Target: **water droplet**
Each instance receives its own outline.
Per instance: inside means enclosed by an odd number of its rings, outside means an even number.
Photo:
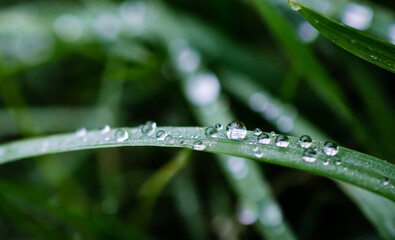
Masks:
[[[228,139],[239,140],[240,140],[244,139],[247,133],[246,127],[243,122],[237,121],[233,121],[227,125],[226,130],[226,134],[228,138]]]
[[[375,55],[370,55],[371,58],[375,60],[377,60],[379,58]]]
[[[108,125],[105,125],[99,128],[99,130],[100,134],[104,134],[108,133],[111,129],[112,128]]]
[[[78,137],[82,137],[86,135],[87,133],[87,129],[85,128],[80,128],[76,130],[75,135]]]
[[[263,156],[263,152],[261,150],[257,150],[255,154],[253,155],[258,158],[262,158]]]
[[[258,136],[257,141],[258,139],[258,143],[263,144],[269,144],[270,142],[270,138],[269,134],[266,133],[262,133]]]
[[[315,150],[308,148],[306,149],[305,149],[303,154],[302,159],[307,162],[315,162],[317,157],[317,152]]]
[[[272,135],[273,137],[277,134],[273,131],[271,131],[270,135],[271,133],[271,137]]]
[[[117,142],[122,142],[126,141],[129,137],[129,136],[128,132],[122,129],[120,129],[115,132],[115,137]]]
[[[314,21],[317,25],[319,22],[319,20],[315,19],[314,20]]]
[[[215,125],[215,127],[218,131],[223,129],[223,128],[222,124],[219,124],[219,123]]]
[[[292,10],[297,11],[301,9],[301,7],[299,3],[297,1],[293,0],[288,0],[288,4],[289,6]]]
[[[336,155],[339,149],[339,147],[335,142],[331,141],[326,141],[328,142],[325,142],[322,148],[323,152],[328,156],[332,156]]]
[[[352,39],[350,40],[352,44],[355,44],[356,42],[356,40]]]
[[[299,143],[302,148],[309,148],[312,144],[312,139],[311,137],[307,135],[304,135],[300,137],[299,142]]]
[[[289,138],[285,135],[278,135],[276,138],[275,142],[276,146],[286,148],[289,144]]]
[[[158,130],[156,134],[157,140],[164,140],[167,135],[168,134],[164,131],[162,130],[159,130],[159,132]]]
[[[174,144],[175,143],[174,138],[172,135],[167,135],[164,139],[165,142],[169,144]]]
[[[217,138],[218,134],[218,130],[215,127],[211,126],[209,128],[208,126],[205,130],[205,135],[210,138]]]
[[[147,136],[151,136],[155,131],[157,126],[156,122],[151,121],[147,121],[141,128],[142,135],[143,134]]]
[[[335,157],[334,161],[335,159],[335,162],[336,165],[341,165],[342,162],[340,158],[339,157]]]
[[[255,136],[256,135],[260,135],[262,132],[263,131],[259,128],[255,128],[254,131]]]
[[[206,144],[205,146],[202,141],[198,140],[197,142],[196,140],[193,144],[193,149],[196,150],[201,151],[205,149],[206,148]]]
[[[381,180],[382,184],[385,185],[385,186],[389,184],[389,179],[385,177],[384,176]]]
[[[329,165],[330,161],[328,158],[323,160],[323,165],[325,166]]]

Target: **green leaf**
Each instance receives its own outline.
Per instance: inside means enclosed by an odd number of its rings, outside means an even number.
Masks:
[[[308,22],[322,34],[331,41],[342,48],[351,53],[369,62],[394,73],[395,73],[395,46],[387,42],[383,41],[363,32],[337,22],[326,17],[302,5],[294,0],[289,0],[289,4],[292,9],[299,12]]]
[[[128,128],[114,129],[104,134],[99,131],[90,131],[86,135],[76,134],[66,134],[34,139],[18,141],[6,144],[0,146],[0,164],[23,158],[42,155],[52,153],[65,152],[77,150],[124,146],[149,146],[172,147],[181,147],[228,155],[247,158],[297,169],[349,183],[362,188],[376,193],[395,201],[395,165],[365,154],[341,147],[335,156],[330,157],[317,150],[317,159],[313,162],[307,162],[302,159],[304,149],[298,144],[298,138],[289,136],[289,147],[278,147],[273,143],[275,136],[271,137],[271,144],[258,144],[254,133],[249,130],[244,140],[235,140],[227,139],[224,130],[219,131],[218,138],[208,138],[205,134],[205,128],[193,127],[162,127],[157,129],[156,135],[160,129],[168,136],[163,140],[159,139],[155,135],[149,136],[143,135],[140,128]],[[318,150],[322,149],[323,142],[316,142]],[[262,152],[262,156],[257,154],[258,151]],[[329,161],[328,165],[324,164]]]

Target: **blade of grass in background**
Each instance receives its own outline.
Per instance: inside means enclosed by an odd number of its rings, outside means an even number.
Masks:
[[[373,37],[365,33],[327,18],[320,14],[302,5],[294,0],[289,0],[289,4],[292,9],[299,12],[308,22],[322,34],[331,41],[342,48],[351,53],[369,62],[394,73],[395,73],[395,45],[389,43]]]
[[[268,102],[273,101],[273,97],[269,95],[266,91],[249,79],[240,75],[227,71],[222,71],[221,78],[224,83],[225,89],[246,105],[250,107],[252,111],[260,112],[262,117],[273,124],[280,132],[293,134],[295,136],[299,136],[307,134],[317,140],[324,141],[328,139],[328,137],[300,114],[290,118],[289,113],[283,109],[286,105],[277,100],[274,100],[282,111],[275,119],[268,119],[264,113],[265,110],[269,111],[269,107],[261,108],[264,106],[269,106]],[[376,228],[381,235],[386,239],[391,239],[395,237],[395,232],[392,230],[395,229],[395,203],[378,195],[348,184],[337,182],[343,192],[359,205],[360,209]],[[280,123],[285,121],[280,119],[293,119],[290,123],[290,127],[286,128]],[[266,98],[258,97],[255,96],[266,96]],[[263,111],[256,111],[263,108]]]

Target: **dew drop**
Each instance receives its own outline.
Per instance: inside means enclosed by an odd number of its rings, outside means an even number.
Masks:
[[[159,132],[158,130],[156,134],[157,140],[164,140],[167,135],[168,134],[164,131],[162,130],[159,130]]]
[[[262,132],[263,131],[259,128],[255,128],[254,131],[255,136],[256,135],[260,135]]]
[[[352,44],[355,44],[356,42],[356,40],[352,39],[350,40]]]
[[[285,135],[278,135],[276,138],[275,142],[276,146],[284,148],[288,147],[289,143],[289,138]]]
[[[319,24],[319,20],[315,19],[314,18],[314,22],[317,24]]]
[[[381,180],[382,184],[385,185],[385,186],[389,184],[389,179],[385,177],[384,176]]]
[[[335,159],[335,164],[337,165],[341,165],[342,162],[340,158],[336,157],[335,157],[334,161]]]
[[[379,58],[375,55],[370,55],[371,58],[375,60],[377,60]]]
[[[219,123],[215,125],[215,127],[218,131],[223,129],[223,128],[222,124],[219,124]]]
[[[208,126],[205,130],[205,135],[210,138],[217,138],[218,134],[218,130],[215,127],[211,126],[209,128]]]
[[[339,146],[334,142],[332,141],[328,141],[326,142],[325,142],[322,148],[323,152],[328,156],[332,156],[336,155],[339,150]]]
[[[307,135],[304,135],[300,137],[299,142],[299,143],[302,148],[309,148],[312,144],[312,139],[311,137]]]
[[[206,148],[206,144],[205,146],[202,141],[198,140],[197,142],[196,140],[193,144],[193,149],[196,150],[201,151],[205,149]]]
[[[303,154],[302,159],[307,162],[315,162],[317,157],[317,152],[315,150],[308,148],[306,149],[305,149]]]
[[[129,136],[128,132],[122,129],[120,129],[115,132],[115,137],[117,142],[122,142],[126,141],[129,137]]]
[[[239,140],[240,140],[244,139],[247,133],[246,127],[243,122],[237,121],[233,121],[227,125],[226,130],[226,134],[228,139]]]
[[[174,144],[175,143],[174,138],[172,135],[167,135],[164,139],[165,142],[169,144]]]
[[[99,128],[99,130],[100,134],[104,134],[108,133],[111,129],[112,128],[108,125],[105,125]]]
[[[329,159],[324,159],[323,162],[324,167],[325,166],[329,165],[330,161]]]
[[[156,122],[151,121],[147,121],[141,128],[142,135],[143,134],[147,136],[151,136],[155,131],[157,126]]]
[[[269,144],[270,142],[270,138],[269,134],[266,133],[262,133],[258,136],[257,141],[258,139],[258,143],[263,144]]]
[[[271,133],[271,137],[272,135],[273,137],[277,134],[273,131],[271,131],[270,135]]]
[[[301,9],[301,7],[299,3],[297,1],[293,0],[288,0],[288,4],[289,6],[292,10],[297,11]]]
[[[253,155],[258,158],[262,158],[263,156],[263,152],[261,150],[257,150],[255,154]]]
[[[78,137],[84,137],[87,133],[87,129],[85,128],[80,128],[75,131],[75,135]]]

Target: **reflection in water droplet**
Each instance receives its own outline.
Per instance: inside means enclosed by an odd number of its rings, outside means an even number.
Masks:
[[[109,125],[105,125],[99,128],[99,130],[100,134],[105,134],[109,132],[110,132],[111,128]]]
[[[256,135],[260,135],[262,132],[263,131],[259,128],[255,128],[254,131],[255,136]]]
[[[168,134],[164,131],[162,130],[159,130],[159,132],[158,130],[156,134],[157,140],[164,140],[167,135]]]
[[[87,133],[87,129],[85,128],[80,128],[76,130],[75,135],[78,137],[82,137],[86,135]]]
[[[289,140],[287,136],[285,135],[278,135],[276,138],[275,142],[276,146],[285,148],[288,147],[289,143]]]
[[[263,144],[269,144],[270,142],[270,138],[269,134],[265,133],[263,133],[259,135],[257,139],[258,143]]]
[[[164,139],[165,142],[169,144],[174,144],[175,143],[174,138],[173,136],[169,134],[170,135],[167,135]]]
[[[202,141],[198,140],[199,141],[195,141],[193,144],[193,149],[196,150],[201,151],[205,149],[206,147],[205,143],[204,145]]]
[[[223,128],[222,124],[219,124],[219,123],[215,125],[215,127],[218,131],[223,129]]]
[[[328,156],[332,156],[336,155],[339,149],[339,147],[335,142],[331,141],[326,141],[328,142],[325,142],[322,148],[323,152]]]
[[[147,121],[141,128],[142,135],[143,134],[147,136],[151,136],[155,131],[157,126],[156,122],[151,121]]]
[[[128,132],[122,129],[120,129],[115,132],[115,137],[117,142],[122,142],[126,141],[129,137],[129,136]]]
[[[385,185],[385,186],[389,184],[389,179],[385,177],[384,176],[381,180],[382,184]]]
[[[300,137],[299,142],[300,146],[303,148],[309,148],[311,146],[312,142],[312,141],[311,137],[307,135],[304,135]]]
[[[240,140],[244,139],[247,133],[246,127],[243,122],[237,121],[233,121],[227,125],[226,130],[226,134],[228,139],[239,140]]]
[[[315,162],[317,157],[317,152],[315,150],[308,148],[306,150],[305,148],[302,159],[307,162]]]
[[[218,130],[215,127],[211,126],[209,128],[208,126],[205,130],[205,135],[210,138],[217,138],[218,134]]]

